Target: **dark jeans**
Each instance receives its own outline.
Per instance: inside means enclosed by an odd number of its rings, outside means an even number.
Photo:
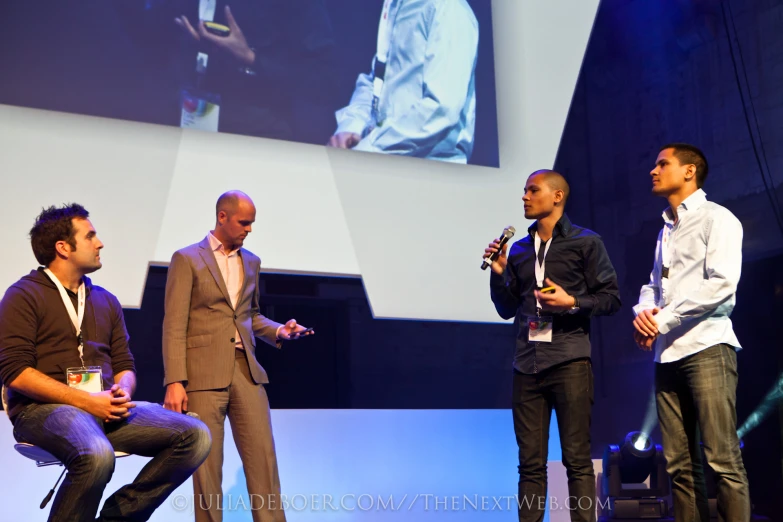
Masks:
[[[63,404],[33,404],[21,411],[14,421],[14,436],[18,442],[31,443],[44,449],[62,461],[68,472],[54,499],[48,521],[94,521],[103,492],[114,471],[115,450],[153,458],[143,468],[133,483],[122,487],[105,501],[99,520],[112,521],[146,521],[174,490],[188,478],[208,455],[211,444],[209,431],[202,422],[191,417],[166,410],[161,405],[139,402],[128,419],[105,424],[83,410]]]
[[[750,506],[748,482],[741,456],[736,429],[736,390],[738,378],[736,353],[733,347],[722,343],[672,363],[657,364],[655,373],[657,408],[668,472],[672,480],[675,519],[679,522],[708,522],[709,516],[704,470],[701,459],[701,441],[707,462],[716,475],[718,509],[721,520],[728,522],[741,522],[750,520]]]
[[[593,375],[591,363],[588,359],[580,359],[552,367],[536,374],[523,374],[515,371],[513,381],[513,410],[514,426],[519,452],[519,481],[518,496],[520,521],[542,521],[547,503],[547,466],[549,431],[552,408],[556,413],[562,450],[562,461],[567,470],[569,494],[569,499],[555,499],[558,505],[570,508],[571,521],[595,521],[595,478],[591,455],[590,436],[591,414],[593,402]]]

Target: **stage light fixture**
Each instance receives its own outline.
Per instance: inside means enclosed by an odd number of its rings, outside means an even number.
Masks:
[[[668,516],[670,503],[669,499],[670,485],[661,445],[655,445],[648,433],[638,431],[628,433],[621,445],[610,445],[606,448],[603,459],[602,495],[608,500],[608,519],[662,519]]]

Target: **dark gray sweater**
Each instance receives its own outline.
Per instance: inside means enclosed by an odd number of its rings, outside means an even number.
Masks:
[[[7,386],[27,368],[33,368],[62,383],[66,383],[66,368],[82,366],[79,357],[77,336],[57,288],[40,267],[15,283],[7,290],[0,304],[0,381]],[[134,360],[129,348],[129,337],[126,329],[122,308],[116,297],[101,287],[93,285],[85,276],[86,300],[82,331],[84,342],[84,361],[86,366],[101,366],[105,390],[112,386],[114,375],[127,370],[135,371]],[[24,407],[36,401],[22,394],[8,390],[8,414],[12,421]]]

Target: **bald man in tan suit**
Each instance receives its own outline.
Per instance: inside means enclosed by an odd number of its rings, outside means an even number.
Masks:
[[[241,247],[255,220],[255,208],[251,199],[242,192],[234,191],[221,195],[216,206],[216,227],[201,242],[181,249],[174,254],[168,270],[163,331],[163,352],[166,393],[164,405],[169,410],[196,412],[210,429],[213,442],[209,457],[193,476],[196,522],[220,522],[222,518],[222,478],[224,423],[227,415],[243,465],[250,496],[246,505],[251,510],[254,522],[284,522],[285,516],[280,504],[280,485],[267,396],[263,384],[268,382],[267,374],[256,358],[256,337],[279,349],[282,340],[296,339],[313,333],[291,319],[284,325],[260,315],[257,281],[261,259]]]

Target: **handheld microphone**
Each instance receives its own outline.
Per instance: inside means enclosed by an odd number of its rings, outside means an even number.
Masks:
[[[502,235],[499,239],[500,242],[498,252],[492,253],[490,256],[483,260],[481,267],[482,270],[486,270],[496,259],[502,250],[503,246],[513,237],[516,232],[514,226],[507,226],[503,231]]]

